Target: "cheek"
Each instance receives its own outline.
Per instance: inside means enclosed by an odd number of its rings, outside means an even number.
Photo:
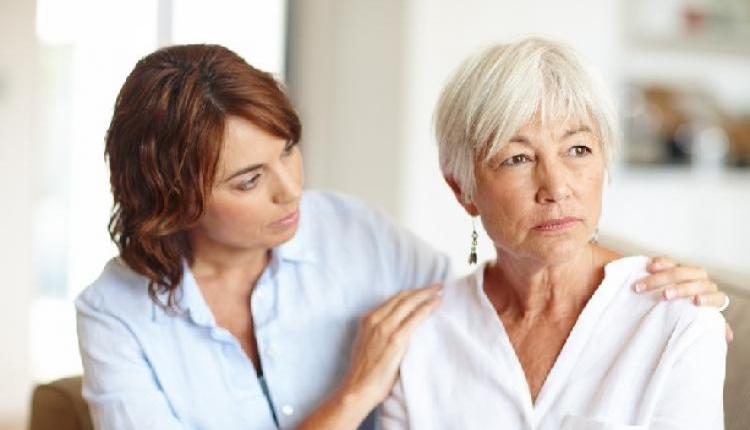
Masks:
[[[603,193],[604,177],[604,173],[603,169],[592,169],[581,173],[579,182],[580,186],[578,194],[581,196],[581,202],[593,225],[597,223],[601,213]]]
[[[201,226],[208,234],[217,238],[230,238],[237,235],[242,235],[259,231],[265,224],[265,218],[264,218],[261,205],[255,204],[250,196],[231,196],[231,198],[218,198],[210,203],[201,222]]]
[[[507,178],[489,183],[484,183],[477,187],[477,207],[480,213],[482,223],[490,237],[497,241],[512,234],[519,229],[518,223],[528,219],[529,207],[529,202],[533,202],[533,194],[529,194],[525,181],[516,181]]]
[[[294,160],[294,163],[297,183],[300,189],[304,186],[304,165],[303,158],[300,151],[298,149],[297,154]]]

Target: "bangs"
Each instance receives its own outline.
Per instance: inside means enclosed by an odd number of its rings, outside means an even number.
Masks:
[[[605,163],[608,168],[620,142],[620,134],[614,107],[608,92],[597,76],[588,73],[573,50],[561,44],[537,38],[529,38],[515,43],[495,45],[466,59],[451,76],[441,92],[433,117],[441,169],[444,175],[456,179],[465,200],[472,197],[475,186],[475,163],[485,163],[496,155],[521,127],[538,120],[543,127],[577,121],[590,127],[600,141]]]
[[[580,122],[598,130],[593,98],[593,90],[585,85],[586,80],[578,78],[585,72],[571,63],[549,51],[530,58],[513,71],[513,76],[508,76],[506,81],[498,80],[491,104],[495,105],[494,112],[487,117],[488,121],[482,125],[486,136],[476,148],[477,158],[485,162],[495,156],[520,128],[537,121],[544,127],[572,122]]]

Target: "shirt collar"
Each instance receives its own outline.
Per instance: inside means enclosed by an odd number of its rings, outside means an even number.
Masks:
[[[216,323],[212,313],[208,307],[187,262],[183,259],[183,278],[175,293],[175,302],[178,310],[173,310],[169,309],[165,310],[154,304],[154,320],[159,321],[169,316],[164,314],[169,314],[175,312],[179,315],[184,315],[197,325],[205,327],[215,327]],[[159,294],[158,298],[162,303],[166,303],[167,297],[167,293]]]
[[[313,214],[304,194],[300,206],[300,219],[297,231],[293,238],[277,247],[271,252],[271,260],[266,270],[278,270],[281,262],[302,263],[315,263],[316,255],[312,246],[311,231],[314,226]],[[176,294],[176,302],[179,313],[184,313],[191,321],[200,326],[209,327],[216,327],[216,321],[201,292],[187,262],[183,260],[183,278]],[[154,304],[154,321],[165,317],[164,313],[173,311],[165,311]],[[162,294],[157,297],[165,303],[168,295]]]

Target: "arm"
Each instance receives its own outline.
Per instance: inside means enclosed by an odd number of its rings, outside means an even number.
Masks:
[[[79,345],[84,369],[83,392],[89,406],[94,428],[104,430],[112,429],[133,430],[156,429],[161,430],[177,430],[183,428],[173,413],[153,374],[151,369],[137,341],[124,323],[113,316],[99,310],[83,299],[79,299],[76,304]]]
[[[385,399],[392,388],[397,375],[400,363],[406,351],[409,338],[414,329],[439,303],[439,285],[426,288],[400,292],[362,319],[354,349],[351,366],[343,382],[333,395],[326,400],[308,417],[299,426],[298,430],[314,430],[323,428],[333,430],[353,430]]]
[[[652,259],[647,269],[652,274],[636,283],[635,288],[637,292],[647,292],[661,289],[664,300],[673,300],[683,298],[691,298],[695,305],[719,308],[725,304],[727,297],[709,277],[705,269],[698,267],[685,266],[678,264],[666,257],[657,257]],[[731,328],[727,323],[725,336],[728,343],[734,338]]]
[[[679,356],[666,379],[663,395],[657,400],[653,420],[649,428],[661,430],[674,429],[723,429],[723,387],[725,372],[725,361],[727,346],[724,340],[724,319],[714,311],[706,310],[698,313],[697,318],[687,324],[680,336],[679,340],[675,339],[675,344],[687,345],[675,352]]]

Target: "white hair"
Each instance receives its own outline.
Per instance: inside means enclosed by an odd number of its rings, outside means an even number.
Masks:
[[[514,43],[495,45],[469,57],[454,71],[441,92],[434,115],[435,129],[441,169],[444,175],[455,180],[461,189],[463,200],[471,200],[475,189],[475,162],[486,162],[498,153],[515,132],[538,116],[543,123],[576,120],[592,119],[601,144],[606,166],[608,167],[620,140],[615,111],[610,98],[599,81],[586,71],[573,50],[558,43],[540,38],[528,38]]]

